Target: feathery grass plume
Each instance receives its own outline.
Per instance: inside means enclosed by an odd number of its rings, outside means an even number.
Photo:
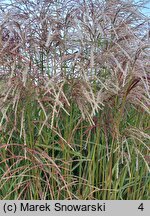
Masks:
[[[108,1],[93,0],[87,1],[77,0],[64,1],[43,0],[39,1],[19,0],[9,2],[1,1],[0,6],[0,162],[1,166],[0,173],[0,199],[142,199],[149,199],[149,152],[149,144],[150,136],[149,132],[150,96],[150,78],[149,74],[150,68],[149,19],[140,10],[144,2],[135,3],[134,1],[114,0]]]

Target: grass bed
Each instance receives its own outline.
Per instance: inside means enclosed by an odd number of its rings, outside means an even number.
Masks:
[[[33,200],[44,199],[51,200],[56,199],[60,200],[68,199],[131,200],[150,199],[150,153],[149,149],[150,137],[150,127],[149,106],[150,102],[149,51],[149,39],[147,26],[149,19],[138,10],[142,5],[131,2],[118,0],[112,1],[49,1],[44,0],[39,2],[27,0],[23,2],[13,0],[9,3],[1,3],[0,16],[1,20],[0,29],[0,149],[0,199],[24,199]]]

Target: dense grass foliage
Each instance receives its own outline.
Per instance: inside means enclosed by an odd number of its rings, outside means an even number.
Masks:
[[[44,0],[40,1],[16,0],[10,3],[1,3],[0,12],[0,199],[119,199],[150,199],[150,193],[150,115],[149,107],[150,103],[150,78],[149,74],[150,68],[149,59],[150,47],[149,40],[148,17],[144,16],[139,10],[142,5],[129,1],[118,0],[106,1],[95,0],[85,1],[50,1]]]

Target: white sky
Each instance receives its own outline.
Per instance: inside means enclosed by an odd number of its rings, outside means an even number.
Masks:
[[[147,7],[140,10],[146,15],[150,17],[150,0],[149,3],[148,3],[144,6]],[[9,0],[0,0],[0,3],[8,3],[11,1]],[[135,0],[135,2],[139,2],[141,0]]]

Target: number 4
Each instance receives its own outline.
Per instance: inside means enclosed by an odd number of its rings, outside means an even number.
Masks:
[[[141,203],[138,208],[139,210],[143,211],[144,209],[143,203]]]

